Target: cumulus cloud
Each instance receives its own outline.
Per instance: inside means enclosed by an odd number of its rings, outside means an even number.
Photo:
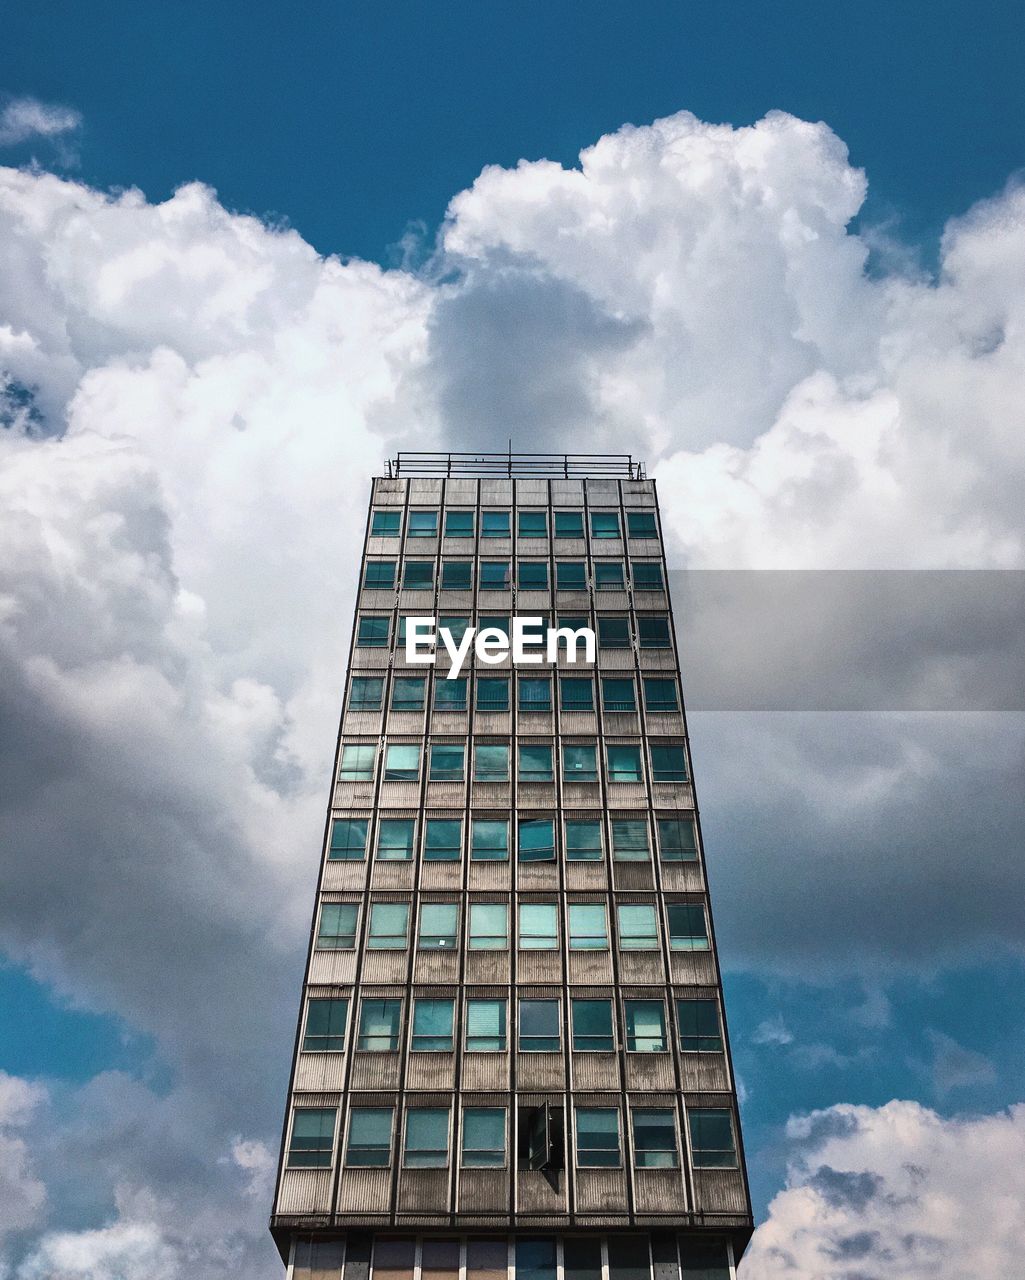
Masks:
[[[47,1190],[35,1171],[30,1149],[23,1132],[46,1095],[45,1090],[37,1084],[10,1075],[0,1069],[0,1246],[7,1233],[27,1228],[35,1224],[45,1203]]]
[[[898,1275],[903,1280],[951,1280],[1016,1274],[1025,1248],[1025,1105],[995,1115],[946,1119],[914,1102],[894,1101],[878,1109],[843,1105],[790,1120],[786,1134],[794,1152],[785,1188],[771,1201],[768,1220],[758,1228],[738,1274],[745,1280],[872,1280]]]
[[[51,139],[79,129],[82,123],[81,113],[74,109],[60,105],[43,103],[32,97],[11,98],[0,107],[0,148],[18,145],[36,138]]]

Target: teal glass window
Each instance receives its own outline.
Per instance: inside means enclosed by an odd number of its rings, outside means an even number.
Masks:
[[[361,1004],[360,1013],[360,1022],[357,1043],[358,1050],[368,1052],[398,1052],[401,1027],[401,1001],[392,999],[364,999]]]
[[[594,686],[592,678],[570,677],[561,676],[559,680],[560,698],[561,709],[565,712],[594,712]]]
[[[597,769],[596,748],[594,744],[567,743],[563,745],[562,757],[564,782],[597,782]]]
[[[482,1052],[504,1052],[507,1047],[507,1008],[505,1000],[491,999],[468,999],[466,1007],[466,1022],[465,1047],[467,1051]]]
[[[427,1052],[452,1052],[454,1045],[453,1033],[454,1021],[454,1001],[447,999],[422,998],[414,1001],[411,1047],[414,1051]]]
[[[738,1164],[731,1112],[727,1109],[703,1108],[688,1111],[688,1120],[694,1168],[735,1168]]]
[[[635,1163],[637,1168],[679,1168],[679,1156],[674,1112],[669,1109],[654,1108],[650,1109],[633,1109],[633,1124]]]
[[[653,779],[657,782],[679,783],[687,780],[686,758],[683,744],[652,745],[650,749]]]
[[[615,677],[601,679],[603,708],[609,712],[636,712],[636,704],[635,685],[632,677]]]
[[[681,862],[692,862],[697,860],[696,830],[692,819],[668,816],[658,818],[657,825],[660,856],[663,861]]]
[[[638,783],[643,781],[640,747],[629,744],[608,744],[607,749],[608,773],[610,782],[625,783]]]
[[[383,679],[379,677],[364,677],[354,676],[351,680],[348,706],[349,710],[354,712],[367,711],[376,711],[381,708],[383,697]]]
[[[632,560],[631,569],[635,589],[642,590],[664,590],[664,580],[661,562],[656,560]]]
[[[581,561],[572,561],[558,560],[556,564],[556,586],[558,590],[587,590],[585,563]]]
[[[619,513],[614,511],[590,511],[590,528],[592,540],[605,540],[618,539],[620,535]]]
[[[554,903],[528,903],[520,902],[519,907],[519,949],[524,950],[554,950],[558,948],[558,906]]]
[[[619,904],[617,909],[619,944],[621,950],[656,950],[658,946],[658,937],[655,907],[651,904]]]
[[[547,512],[543,510],[520,510],[517,517],[518,533],[519,538],[547,538]]]
[[[388,643],[390,618],[386,615],[374,615],[364,614],[359,616],[356,645],[361,648],[378,647],[386,647]]]
[[[365,589],[393,590],[395,583],[397,562],[392,560],[368,560],[365,565],[363,585]]]
[[[453,744],[444,744],[435,742],[431,745],[430,754],[429,779],[433,781],[462,781],[465,773],[465,747],[463,743]]]
[[[507,538],[511,537],[510,514],[508,510],[482,510],[481,515],[481,537],[486,538]]]
[[[454,903],[424,902],[420,909],[419,950],[435,950],[456,951],[458,938],[458,904]]]
[[[596,590],[625,590],[625,584],[624,565],[622,561],[595,561],[594,566],[594,578]]]
[[[469,624],[469,618],[464,615],[440,615],[438,621],[438,631],[448,630],[452,639],[457,645],[461,641]]]
[[[509,679],[505,677],[477,677],[477,711],[504,712],[509,710]]]
[[[548,561],[537,561],[519,560],[517,567],[517,579],[519,587],[526,590],[548,590]]]
[[[506,1163],[506,1112],[504,1108],[488,1108],[466,1107],[463,1112],[462,1166],[472,1168],[503,1168]]]
[[[337,1111],[331,1108],[296,1108],[293,1113],[292,1130],[287,1163],[292,1168],[329,1168],[332,1162]]]
[[[518,682],[519,707],[522,712],[535,712],[546,713],[552,711],[552,687],[550,678],[526,677],[521,677]]]
[[[648,615],[640,614],[637,619],[637,623],[639,643],[642,649],[663,648],[671,648],[671,637],[668,616],[662,615]]]
[[[377,860],[388,861],[411,861],[413,854],[415,826],[414,819],[381,819],[379,826],[376,854]]]
[[[434,709],[439,712],[461,712],[466,710],[467,704],[467,679],[463,677],[457,677],[452,679],[444,678],[435,679],[434,690]]]
[[[648,1053],[668,1051],[665,1018],[665,1007],[661,1001],[649,1000],[628,1000],[624,1001],[627,1051]]]
[[[506,781],[509,777],[509,744],[477,743],[474,748],[474,778],[478,781]]]
[[[604,904],[598,903],[571,903],[568,910],[569,920],[570,950],[607,950],[609,945],[606,911]]]
[[[643,680],[645,705],[648,712],[657,713],[677,712],[680,708],[678,687],[675,678],[645,677]]]
[[[391,694],[391,710],[396,711],[419,711],[423,710],[425,703],[426,681],[425,677],[395,676],[393,680]]]
[[[671,949],[681,951],[704,951],[709,949],[710,945],[704,908],[701,903],[669,903],[667,907]]]
[[[401,517],[401,508],[393,509],[378,509],[373,511],[371,525],[371,536],[396,536],[400,533]]]
[[[430,818],[426,823],[424,854],[425,861],[458,861],[461,856],[461,833],[462,825],[459,819],[448,819]]]
[[[445,516],[444,532],[446,537],[461,538],[468,538],[473,536],[474,530],[474,512],[470,510],[447,510]]]
[[[503,615],[481,614],[479,622],[481,632],[487,629],[492,629],[500,632],[508,639],[510,635],[510,620],[508,615]]]
[[[611,823],[612,833],[613,856],[616,861],[648,861],[650,856],[649,837],[647,822],[643,819],[614,818]]]
[[[465,561],[444,560],[442,568],[442,576],[441,585],[443,589],[470,590],[472,586],[472,562]]]
[[[519,1004],[519,1048],[521,1052],[558,1052],[561,1046],[560,1007],[558,1000],[535,999],[520,999]]]
[[[597,636],[598,646],[604,648],[629,648],[631,643],[628,617],[623,616],[599,614],[597,620]]]
[[[411,509],[409,513],[407,529],[407,538],[433,538],[437,536],[438,530],[438,512],[434,510]]]
[[[583,538],[584,534],[583,523],[583,512],[576,510],[566,510],[554,512],[554,530],[556,538]]]
[[[603,856],[601,824],[598,820],[586,819],[582,820],[567,820],[565,825],[566,839],[566,857],[568,861],[601,861]]]
[[[607,999],[572,999],[571,1004],[572,1047],[575,1052],[612,1052],[615,1046],[611,1001]]]
[[[515,1280],[556,1280],[557,1269],[556,1244],[554,1238],[539,1238],[517,1237],[515,1241]]]
[[[469,908],[469,949],[474,950],[508,950],[508,906],[503,903],[472,903]]]
[[[356,1108],[351,1111],[345,1165],[356,1167],[387,1167],[390,1158],[393,1115],[393,1108]]]
[[[359,905],[351,903],[322,903],[316,947],[322,950],[345,950],[354,949]]]
[[[713,999],[677,1000],[677,1019],[681,1050],[688,1052],[722,1052],[724,1048],[717,1002]]]
[[[404,589],[421,590],[433,589],[434,581],[434,561],[422,560],[406,560],[404,564],[402,585]]]
[[[384,781],[415,781],[419,778],[420,749],[418,744],[391,743],[386,747]]]
[[[481,560],[479,570],[479,587],[484,590],[506,590],[511,584],[511,571],[509,561],[499,561]]]
[[[520,862],[554,861],[555,855],[554,821],[550,819],[521,819],[518,824],[518,858]]]
[[[508,824],[506,820],[474,818],[472,822],[471,847],[471,861],[507,861],[509,856],[508,833]]]
[[[308,1000],[306,1021],[302,1045],[303,1050],[309,1052],[336,1052],[344,1049],[348,1010],[348,1000],[341,998],[327,998],[313,997]]]
[[[371,904],[370,924],[367,945],[369,949],[394,950],[405,949],[408,944],[409,906],[403,903],[387,903],[378,901]]]
[[[577,1163],[578,1167],[618,1167],[622,1165],[618,1108],[576,1108]]]
[[[645,511],[628,511],[627,516],[628,535],[632,538],[654,538],[658,537],[655,516],[653,512]]]
[[[332,821],[328,860],[362,860],[366,854],[368,827],[368,819],[343,818]]]
[[[518,751],[518,774],[520,782],[549,782],[554,780],[552,756],[552,746],[545,744],[520,743]]]
[[[443,1168],[447,1166],[450,1119],[450,1113],[447,1109],[433,1108],[411,1108],[406,1115],[406,1127],[404,1157],[405,1166],[411,1168]]]

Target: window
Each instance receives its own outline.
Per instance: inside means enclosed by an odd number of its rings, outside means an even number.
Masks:
[[[597,590],[625,590],[624,565],[622,561],[595,561],[594,566],[594,572],[595,586]]]
[[[482,614],[479,619],[480,627],[480,631],[487,629],[493,629],[498,631],[508,639],[510,635],[510,626],[509,617],[505,615],[498,615]]]
[[[460,538],[473,536],[474,528],[474,512],[470,510],[447,510],[445,516],[444,532],[446,537]]]
[[[460,1268],[460,1242],[456,1239],[426,1239],[422,1242],[420,1280],[459,1280]],[[375,1275],[375,1280],[413,1280],[411,1257],[408,1274],[402,1277],[392,1275],[382,1277],[379,1273]],[[411,1248],[414,1242],[410,1241]]]
[[[545,510],[519,510],[518,515],[518,535],[522,538],[542,538],[547,537],[547,514]]]
[[[683,951],[702,951],[710,949],[704,906],[700,903],[669,903],[667,907],[671,949]]]
[[[607,950],[609,946],[606,911],[603,903],[571,903],[569,909],[570,950]]]
[[[561,708],[563,712],[594,712],[594,688],[592,679],[575,677],[559,677],[559,683]]]
[[[576,1109],[577,1163],[578,1167],[619,1167],[622,1162],[621,1157],[618,1108],[580,1108]]]
[[[657,532],[655,516],[653,512],[643,511],[628,511],[627,516],[628,533],[631,538],[657,538]]]
[[[468,1239],[466,1243],[466,1280],[507,1280],[508,1266],[508,1242],[504,1237],[500,1239]]]
[[[733,1168],[738,1165],[731,1113],[726,1109],[700,1109],[687,1112],[694,1168]]]
[[[434,561],[406,560],[404,564],[402,585],[404,589],[423,590],[433,589],[434,581]]]
[[[508,562],[502,561],[482,561],[480,562],[479,577],[479,585],[481,589],[504,590],[510,586],[510,566]]]
[[[554,820],[550,819],[520,819],[518,826],[518,858],[520,862],[555,861],[555,852]]]
[[[655,909],[653,904],[620,904],[617,909],[620,950],[656,950],[658,946],[658,938]]]
[[[509,777],[509,746],[505,744],[477,743],[474,748],[474,779],[478,781],[506,781]]]
[[[558,630],[576,632],[589,627],[589,618],[585,615],[568,615],[558,614]],[[569,652],[569,643],[565,637],[559,636],[558,641],[559,652]],[[576,652],[581,652],[578,647]]]
[[[386,749],[384,776],[384,781],[416,781],[419,775],[420,749],[418,744],[402,744],[390,743]]]
[[[443,589],[470,590],[472,586],[472,565],[470,561],[462,561],[444,560],[442,568],[442,576],[441,585]]]
[[[518,751],[518,770],[520,782],[548,782],[553,781],[552,747],[549,745],[520,743]]]
[[[460,712],[466,710],[467,702],[467,679],[463,677],[436,679],[434,685],[434,709],[438,712]]]
[[[629,648],[631,643],[628,619],[624,616],[617,616],[599,615],[597,619],[597,638],[599,647],[606,648]]]
[[[583,512],[574,510],[568,511],[555,511],[554,516],[555,538],[583,538],[584,534],[583,527]]]
[[[398,1052],[401,1021],[401,1000],[363,999],[361,1006],[357,1048],[362,1051],[377,1052]]]
[[[378,860],[399,861],[408,861],[412,859],[413,852],[415,823],[413,819],[382,819],[379,826],[376,856]]]
[[[479,677],[477,681],[477,707],[478,711],[504,712],[509,710],[509,679],[505,677]]]
[[[584,561],[567,561],[561,560],[556,562],[556,586],[558,590],[575,590],[579,591],[588,589]]]
[[[469,909],[469,950],[508,950],[508,909],[505,903],[472,903]]]
[[[608,1238],[608,1280],[651,1280],[652,1270],[648,1236],[616,1235]],[[700,1276],[691,1274],[685,1257],[686,1280],[729,1280],[729,1272],[721,1276]],[[671,1268],[676,1273],[676,1251],[674,1247]],[[683,1247],[689,1257],[689,1242]],[[656,1275],[661,1271],[661,1266],[656,1266]]]
[[[484,1052],[505,1052],[507,1045],[507,1010],[505,1001],[496,999],[468,999],[466,1007],[466,1038],[465,1047],[467,1051]]]
[[[373,511],[371,526],[371,536],[396,536],[400,532],[401,516],[401,509],[381,509]]]
[[[394,589],[396,572],[396,561],[379,561],[371,560],[366,562],[364,574],[364,588],[369,589],[390,590]]]
[[[648,712],[654,713],[679,712],[679,698],[676,680],[672,678],[651,678],[645,677],[643,680],[645,705]]]
[[[438,512],[433,510],[422,510],[414,509],[409,512],[407,528],[407,538],[433,538],[437,536],[438,530]]]
[[[611,712],[636,712],[635,684],[632,677],[602,678],[602,698],[604,710]]]
[[[421,904],[420,910],[419,950],[442,950],[453,951],[457,948],[458,934],[458,905],[454,903],[442,903],[429,902]]]
[[[448,630],[454,642],[460,643],[469,625],[469,617],[462,615],[440,615],[438,621],[439,630]]]
[[[548,590],[548,565],[546,561],[533,561],[519,560],[517,567],[517,581],[520,588],[526,590]]]
[[[635,1157],[636,1168],[678,1168],[679,1162],[674,1114],[671,1109],[634,1109],[633,1114],[633,1126]]]
[[[592,540],[603,540],[618,539],[620,535],[619,513],[614,511],[591,511],[590,516],[590,528]]]
[[[458,861],[461,856],[461,823],[459,819],[448,819],[430,818],[426,823],[424,854],[424,861]]]
[[[506,1162],[506,1112],[504,1108],[463,1108],[462,1164],[465,1168],[503,1168]]]
[[[645,1053],[666,1052],[668,1048],[665,1021],[665,1009],[662,1001],[648,1000],[628,1000],[625,1003],[626,1038],[628,1051]]]
[[[463,743],[455,744],[432,743],[430,750],[430,762],[429,777],[431,781],[463,781],[465,768],[464,769],[465,748]]]
[[[668,745],[651,745],[651,760],[653,779],[657,782],[677,783],[686,781],[687,776],[685,752],[682,744],[672,744]]]
[[[640,590],[664,590],[664,581],[661,561],[632,560],[631,568],[635,589]]]
[[[525,1052],[558,1052],[561,1046],[559,1007],[559,1000],[531,999],[521,999],[519,1003],[519,1050]]]
[[[677,1018],[681,1050],[688,1052],[720,1052],[724,1049],[717,1002],[713,999],[677,1000]]]
[[[566,857],[568,861],[601,861],[603,856],[601,832],[601,823],[597,820],[567,820],[565,825],[566,837]]]
[[[521,903],[519,905],[519,949],[524,950],[554,950],[558,948],[558,909],[555,903]]]
[[[696,833],[693,819],[672,817],[658,817],[657,824],[660,855],[663,861],[697,861]]]
[[[356,645],[361,648],[372,647],[387,647],[388,641],[390,620],[388,616],[363,614],[359,616]]]
[[[383,679],[379,677],[353,677],[351,680],[348,706],[350,711],[377,711],[382,707],[383,686]]]
[[[344,1049],[348,1009],[348,999],[315,997],[309,999],[302,1047],[304,1051],[320,1052],[331,1051],[340,1051]]]
[[[602,1280],[603,1273],[601,1240],[593,1237],[568,1237],[563,1240],[564,1280]],[[637,1280],[651,1280],[647,1274]],[[610,1276],[610,1280],[619,1280],[619,1277]]]
[[[574,1052],[613,1052],[615,1045],[613,1029],[611,1000],[606,999],[572,999],[571,1004],[572,1045]]]
[[[643,779],[640,750],[639,746],[624,744],[608,744],[607,749],[609,782],[628,783],[640,783]]]
[[[481,514],[481,537],[486,538],[507,538],[511,536],[510,519],[510,512],[501,510],[484,510]]]
[[[452,1052],[454,1045],[453,1031],[454,1019],[454,1001],[447,999],[415,999],[414,1004],[411,1049],[415,1051],[440,1052]]]
[[[564,782],[597,782],[596,748],[594,744],[570,744],[563,745],[562,760]]]
[[[639,642],[641,648],[671,648],[671,641],[668,616],[660,615],[638,615],[637,622]]]
[[[515,1243],[515,1280],[557,1280],[556,1241],[550,1238],[532,1238],[517,1237]]]
[[[550,678],[523,677],[518,680],[519,707],[522,712],[550,712],[552,708],[552,687]]]
[[[348,745],[343,748],[339,776],[341,781],[353,781],[372,780],[373,776],[376,757],[376,746],[368,744]]]
[[[289,1167],[308,1168],[322,1168],[331,1167],[337,1111],[332,1108],[296,1108],[293,1113],[292,1130],[287,1162]]]
[[[316,945],[319,950],[346,950],[355,948],[355,938],[358,913],[358,904],[327,902],[321,905],[320,920]]]
[[[618,861],[649,861],[648,827],[644,819],[613,818],[612,823],[613,858]]]
[[[393,1109],[389,1108],[353,1108],[350,1119],[346,1161],[347,1166],[368,1167],[387,1167],[390,1158]]]
[[[337,819],[332,822],[331,837],[328,855],[329,860],[360,860],[365,858],[368,829],[368,821],[364,819]]]
[[[396,950],[404,949],[408,944],[409,905],[404,903],[388,903],[379,901],[371,904],[370,924],[367,945],[369,949]]]
[[[474,818],[472,822],[471,851],[471,860],[480,861],[506,861],[509,855],[508,842],[508,824],[506,820]]]
[[[422,711],[425,704],[426,677],[394,676],[391,693],[391,711]]]

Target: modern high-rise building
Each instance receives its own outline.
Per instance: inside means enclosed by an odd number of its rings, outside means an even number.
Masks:
[[[293,1280],[650,1280],[728,1280],[753,1229],[691,767],[655,485],[632,459],[616,456],[403,454],[373,483],[347,680],[271,1229]],[[440,643],[435,666],[410,663],[404,648],[409,618],[433,618],[457,643],[472,626],[508,634],[524,618],[597,637],[593,663],[562,638],[553,660],[514,663],[498,634],[450,680],[452,661]]]

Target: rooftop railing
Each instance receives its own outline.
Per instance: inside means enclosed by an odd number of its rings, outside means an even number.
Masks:
[[[510,451],[502,453],[431,452],[401,452],[387,462],[387,478],[420,477],[473,477],[598,478],[639,480],[645,478],[645,464],[626,454],[519,453]]]

